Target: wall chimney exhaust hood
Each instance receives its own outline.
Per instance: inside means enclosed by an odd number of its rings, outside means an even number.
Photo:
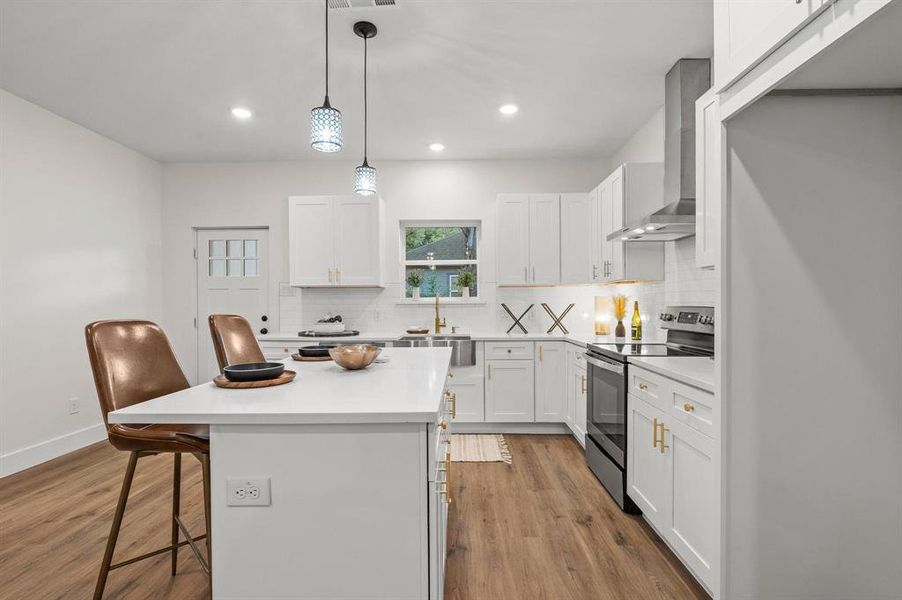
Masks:
[[[621,240],[625,242],[655,242],[676,240],[695,235],[695,101],[710,88],[710,59],[680,59],[668,72],[665,79],[665,166],[663,207],[607,236],[607,240]]]

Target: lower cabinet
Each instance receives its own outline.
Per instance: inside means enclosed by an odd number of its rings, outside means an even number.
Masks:
[[[508,360],[485,360],[485,422],[535,422],[535,402],[534,361],[520,359]]]
[[[719,446],[716,440],[679,418],[681,407],[669,407],[666,411],[631,393],[629,397],[627,470],[628,494],[642,511],[645,518],[669,545],[681,560],[716,597],[719,590],[720,519],[718,478]],[[661,378],[664,396],[678,395],[684,384]],[[713,395],[695,391],[710,396],[713,405]]]
[[[482,377],[465,379],[456,376],[447,384],[447,389],[454,393],[456,398],[456,412],[455,421],[460,422],[485,422],[485,408],[484,387]]]
[[[567,347],[571,345],[564,342],[535,342],[535,422],[554,422],[559,423],[565,420],[568,409],[567,376]]]
[[[568,351],[566,370],[567,376],[566,388],[567,398],[567,414],[564,420],[579,443],[585,448],[587,420],[587,369],[581,350],[571,347]]]

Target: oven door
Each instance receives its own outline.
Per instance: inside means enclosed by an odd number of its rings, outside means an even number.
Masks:
[[[623,469],[625,465],[626,439],[626,388],[625,365],[586,354],[588,381],[588,414],[587,431],[589,438]]]

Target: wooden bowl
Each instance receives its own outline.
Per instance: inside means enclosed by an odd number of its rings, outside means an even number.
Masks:
[[[381,352],[381,348],[372,345],[362,344],[344,345],[329,349],[329,354],[335,362],[345,369],[352,370],[357,370],[365,368],[371,364]]]

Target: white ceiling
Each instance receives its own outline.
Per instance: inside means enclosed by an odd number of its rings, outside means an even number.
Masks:
[[[345,160],[362,156],[362,40],[351,32],[352,22],[365,18],[377,24],[380,34],[370,42],[370,160],[438,157],[427,148],[432,141],[445,143],[444,158],[602,157],[611,155],[663,102],[663,78],[670,66],[681,57],[709,57],[712,52],[712,0],[543,1],[467,0],[398,0],[397,7],[333,10],[331,14],[331,100],[344,114],[345,149],[337,155]],[[323,4],[318,0],[193,1],[145,0],[62,1],[2,0],[0,7],[0,87],[161,161],[267,160],[329,158],[309,148],[309,110],[323,101]],[[254,119],[237,123],[228,112],[234,104],[254,109]],[[507,101],[520,105],[515,117],[502,117],[496,108]]]

